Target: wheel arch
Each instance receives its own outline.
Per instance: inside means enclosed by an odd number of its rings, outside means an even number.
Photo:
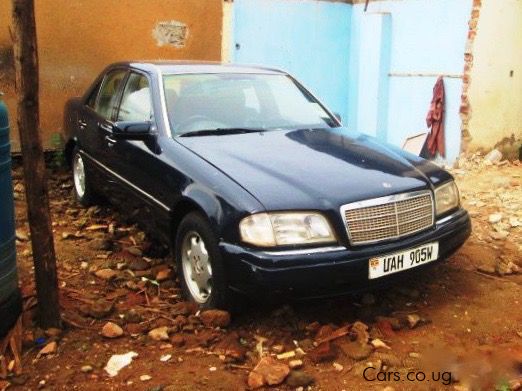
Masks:
[[[175,248],[176,234],[177,236],[178,229],[183,219],[189,214],[195,212],[200,213],[209,223],[212,226],[211,220],[206,210],[200,204],[200,203],[193,199],[188,197],[184,197],[179,201],[177,202],[173,208],[171,213],[170,226],[170,244],[173,250]]]

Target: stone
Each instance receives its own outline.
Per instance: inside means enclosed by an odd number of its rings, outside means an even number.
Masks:
[[[299,359],[295,359],[297,360],[290,360],[288,364],[291,369],[298,369],[302,367],[303,365],[303,361]]]
[[[117,375],[121,369],[131,364],[133,358],[137,357],[138,353],[131,351],[124,354],[116,355],[112,355],[104,368],[110,377],[113,377]]]
[[[314,347],[313,341],[311,339],[307,338],[300,341],[299,342],[299,346],[303,349],[307,351],[313,349]]]
[[[148,336],[152,339],[156,341],[165,341],[169,340],[168,329],[169,328],[165,326],[163,327],[156,328],[154,329],[149,331]]]
[[[125,322],[130,323],[139,323],[142,321],[142,317],[135,309],[131,309],[129,310],[123,314],[123,318]]]
[[[28,379],[29,381],[29,376],[26,372],[26,374],[22,374],[10,377],[9,382],[13,385],[18,386],[22,386],[27,383]],[[0,390],[6,390],[9,385],[9,383],[8,382],[4,389],[2,382],[0,379]]]
[[[113,246],[113,243],[109,240],[101,238],[95,238],[89,242],[89,248],[96,251],[108,251],[112,250]]]
[[[367,343],[369,339],[368,326],[360,321],[356,321],[352,326],[350,333],[352,335],[354,335],[357,341],[362,344],[366,344]]]
[[[293,358],[297,355],[296,354],[294,350],[286,352],[276,355],[277,359],[282,360]]]
[[[52,341],[43,347],[38,354],[37,357],[40,357],[46,355],[51,355],[56,353],[57,351],[57,343],[56,341]]]
[[[245,358],[247,350],[246,347],[242,346],[239,341],[239,336],[235,331],[229,334],[221,341],[215,346],[214,351],[216,354],[225,356],[233,359],[237,361],[243,361]]]
[[[360,361],[365,359],[369,357],[373,350],[372,346],[368,344],[362,344],[358,341],[350,341],[350,342],[342,344],[341,347],[343,351],[347,356],[356,361]]]
[[[141,257],[143,254],[142,250],[140,248],[136,247],[132,246],[134,247],[129,247],[125,248],[125,251],[132,255],[136,256],[137,257]]]
[[[155,280],[159,282],[167,281],[168,280],[172,279],[172,271],[169,269],[162,269],[164,270],[160,270],[156,275]]]
[[[335,362],[332,364],[334,368],[337,372],[340,372],[344,370],[344,366],[336,362]]]
[[[81,367],[81,372],[85,373],[89,373],[93,371],[93,367],[90,365],[85,365]]]
[[[381,361],[383,365],[385,365],[390,368],[399,368],[403,366],[401,359],[400,359],[394,354],[390,352],[382,352],[376,351],[372,356],[372,358],[376,359]]]
[[[264,385],[277,385],[282,383],[290,373],[290,368],[285,364],[269,356],[261,358],[261,359],[253,370],[249,373],[248,382],[249,386],[253,389],[258,388]]]
[[[17,229],[15,233],[16,239],[22,242],[24,242],[29,241],[29,237],[28,234],[21,230]]]
[[[274,344],[271,348],[271,350],[275,353],[282,353],[284,350],[284,346],[279,344],[275,345]]]
[[[477,270],[480,272],[488,274],[495,274],[496,270],[496,269],[495,265],[487,264],[482,264],[477,267]]]
[[[371,342],[372,346],[376,349],[382,348],[385,349],[391,349],[388,345],[381,340],[377,338],[378,339],[373,339]]]
[[[409,326],[411,330],[412,329],[415,328],[419,323],[421,321],[421,317],[419,315],[415,314],[408,314],[406,318]]]
[[[173,346],[180,347],[181,347],[186,344],[186,340],[184,336],[180,334],[175,334],[177,335],[173,335],[170,340]]]
[[[59,337],[62,333],[62,329],[56,328],[49,328],[45,330],[45,334],[49,337],[53,337],[55,338]]]
[[[321,326],[318,330],[315,337],[315,341],[318,342],[329,337],[333,334],[334,330],[334,328],[330,325],[323,325],[325,326]]]
[[[262,387],[265,385],[265,381],[263,375],[259,373],[251,371],[249,374],[247,382],[250,389],[257,389]]]
[[[141,375],[140,377],[140,381],[144,382],[149,381],[153,378],[149,375]]]
[[[172,357],[172,355],[170,354],[165,354],[167,355],[163,355],[160,357],[160,361],[163,362],[168,362]]]
[[[334,346],[329,342],[324,342],[318,345],[318,346],[308,353],[308,358],[315,363],[317,363],[334,360],[337,356],[337,352]]]
[[[495,224],[500,222],[502,219],[502,214],[500,213],[493,213],[495,214],[490,214],[488,219],[491,224]]]
[[[118,274],[118,272],[114,270],[110,269],[102,269],[95,272],[96,277],[97,277],[104,280],[109,281],[116,277]]]
[[[502,261],[497,263],[496,268],[496,273],[500,275],[500,276],[514,274],[519,273],[520,269],[516,264],[510,261]]]
[[[133,271],[144,271],[150,269],[150,264],[141,258],[136,257],[132,259],[128,265],[128,268]]]
[[[171,315],[174,316],[180,315],[187,316],[193,314],[194,314],[199,310],[199,306],[195,303],[191,302],[178,302],[171,307]]]
[[[291,372],[288,376],[286,380],[286,384],[291,387],[305,387],[310,385],[314,383],[315,382],[315,378],[311,375],[303,371],[297,370]]]
[[[514,217],[510,217],[509,219],[509,223],[512,228],[514,228],[518,227],[522,225],[522,223],[518,218]]]
[[[500,162],[501,161],[503,156],[501,152],[497,149],[494,149],[488,153],[484,158],[484,160],[489,162],[492,163]]]
[[[102,319],[110,314],[113,310],[113,303],[102,299],[96,301],[90,305],[80,307],[81,312],[96,319]]]
[[[178,330],[184,328],[182,327],[186,325],[189,323],[188,319],[184,316],[183,315],[179,315],[174,319],[173,326],[177,328]]]
[[[498,231],[500,232],[494,231],[490,231],[490,235],[492,239],[497,240],[504,240],[508,237],[510,233],[507,231]]]
[[[133,323],[126,325],[126,329],[129,335],[130,334],[132,336],[137,336],[143,334],[147,331],[147,326],[143,324]]]
[[[229,325],[231,320],[230,313],[226,311],[214,309],[215,310],[209,310],[203,311],[200,315],[201,320],[204,325],[208,327],[219,327],[224,328]]]
[[[106,337],[107,338],[117,338],[122,336],[124,332],[122,328],[118,325],[112,322],[107,322],[103,327],[101,331],[102,336]]]

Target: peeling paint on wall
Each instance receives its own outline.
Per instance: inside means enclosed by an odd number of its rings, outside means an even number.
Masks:
[[[156,41],[158,46],[163,46],[167,45],[172,46],[177,48],[181,48],[185,46],[186,41],[188,37],[188,29],[187,25],[183,23],[178,21],[173,20],[171,21],[159,22],[153,30],[152,34]]]

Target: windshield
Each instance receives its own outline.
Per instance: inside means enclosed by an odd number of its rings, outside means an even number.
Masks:
[[[173,135],[179,135],[202,131],[208,132],[213,130],[217,132],[234,129],[265,131],[263,130],[337,127],[337,123],[310,94],[286,75],[272,74],[250,74],[225,73],[221,74],[180,74],[164,76],[164,90],[168,115]]]

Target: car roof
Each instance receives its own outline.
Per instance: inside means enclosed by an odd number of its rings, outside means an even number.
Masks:
[[[278,69],[263,66],[253,65],[232,64],[216,62],[190,61],[129,61],[113,64],[113,66],[128,66],[136,69],[150,72],[158,70],[163,74],[178,74],[209,73],[241,73],[264,74],[287,74],[283,71]]]

